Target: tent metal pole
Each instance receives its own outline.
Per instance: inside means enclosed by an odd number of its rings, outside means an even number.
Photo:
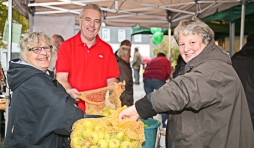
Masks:
[[[8,44],[7,57],[7,61],[6,66],[8,70],[9,67],[9,61],[11,60],[12,44],[12,0],[8,0],[8,17],[9,29]],[[7,84],[5,96],[6,100],[6,105],[5,122],[5,136],[6,134],[8,122],[9,109],[10,95],[10,91],[8,87],[8,84]]]
[[[170,61],[171,53],[171,34],[172,20],[172,15],[171,11],[167,10],[166,11],[167,17],[166,18],[168,22],[168,57]]]
[[[241,23],[240,38],[240,50],[242,48],[243,44],[244,37],[244,33],[245,19],[245,0],[242,1],[242,6],[241,19]]]
[[[171,24],[169,21],[168,35],[168,57],[170,58],[171,56]],[[170,60],[170,59],[169,59],[169,60]]]
[[[233,56],[235,47],[234,47],[235,33],[235,23],[234,22],[232,23],[231,21],[230,26],[229,34],[230,36],[230,49],[229,53],[230,57]]]

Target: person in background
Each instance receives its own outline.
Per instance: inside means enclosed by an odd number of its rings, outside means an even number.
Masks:
[[[79,20],[81,29],[76,35],[62,43],[58,51],[58,58],[56,64],[56,75],[58,80],[64,87],[69,94],[78,101],[78,107],[83,110],[84,114],[86,111],[85,102],[79,99],[80,92],[91,90],[108,86],[117,83],[120,74],[116,58],[110,45],[102,40],[98,35],[101,26],[102,20],[102,11],[100,7],[96,4],[88,4],[82,7],[80,14],[80,20]],[[97,98],[101,100],[106,98]]]
[[[131,42],[130,41],[126,39],[127,40],[123,40],[120,44],[120,47],[124,45],[131,47]],[[116,57],[118,57],[118,50],[120,49],[116,50],[114,54],[115,54]]]
[[[134,84],[140,84],[139,80],[140,76],[140,66],[142,62],[141,56],[138,50],[138,48],[135,48],[132,64],[132,67],[134,71],[134,77],[135,81]]]
[[[132,71],[129,62],[131,55],[130,56],[131,50],[131,42],[127,40],[126,40],[122,42],[121,46],[118,51],[118,55],[117,59],[118,65],[120,71],[120,75],[119,80],[121,82],[125,81],[126,82],[125,86],[125,90],[122,93],[120,97],[120,99],[123,107],[124,105],[129,106],[133,105],[134,101],[133,96],[133,84]],[[123,43],[124,42],[126,43]]]
[[[62,42],[64,42],[64,40],[62,36],[57,34],[53,34],[51,38],[53,43],[53,48],[54,46],[53,50],[52,55],[53,53],[52,58],[49,66],[49,70],[55,72],[55,68],[57,56],[57,52]]]
[[[146,119],[155,115],[161,112],[170,112],[171,118],[167,121],[166,138],[166,148],[221,148],[254,148],[254,136],[245,93],[240,80],[232,66],[231,60],[227,53],[223,48],[216,45],[214,39],[214,33],[208,25],[196,18],[192,20],[181,20],[178,25],[174,30],[174,37],[179,47],[180,54],[186,63],[183,73],[165,84],[159,89],[147,95],[143,98],[139,100],[132,106],[122,111],[119,115],[119,119],[129,118],[136,121],[139,117]]]
[[[242,83],[243,87],[245,91],[246,96],[251,116],[253,129],[254,129],[254,67],[254,30],[248,34],[247,38],[247,42],[242,48],[240,51],[235,53],[231,58],[233,67],[237,73]]]
[[[157,90],[166,83],[167,80],[170,79],[171,69],[171,64],[169,60],[167,59],[165,54],[161,52],[160,51],[157,55],[157,57],[151,60],[147,65],[145,69],[145,71],[143,75],[144,84],[144,88],[146,95],[147,95],[154,91],[155,90]],[[168,117],[168,114],[166,113],[162,113],[162,127],[165,128],[166,128],[166,123],[165,123]]]
[[[26,34],[20,42],[20,59],[16,59],[9,62],[9,70],[7,71],[8,85],[12,92],[13,92],[11,100],[6,136],[4,143],[4,148],[30,148],[34,147],[39,148],[63,148],[63,138],[70,135],[73,123],[83,117],[83,112],[75,106],[76,101],[68,95],[62,85],[55,81],[49,76],[48,69],[52,54],[52,43],[49,37],[41,32],[31,32],[33,33]]]

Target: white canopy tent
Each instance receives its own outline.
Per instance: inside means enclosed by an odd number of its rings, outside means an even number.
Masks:
[[[130,26],[134,26],[138,24],[142,27],[160,27],[167,28],[170,21],[172,27],[176,26],[179,20],[186,18],[190,18],[196,16],[199,18],[203,18],[212,14],[218,11],[222,11],[230,8],[234,6],[240,5],[247,2],[246,0],[20,0],[13,0],[14,6],[18,8],[28,19],[29,17],[29,13],[35,16],[37,15],[54,16],[70,15],[71,14],[75,15],[76,19],[76,24],[78,24],[79,16],[78,18],[79,12],[81,7],[89,3],[96,3],[100,5],[104,13],[104,18],[103,22],[108,26],[120,26],[125,27]],[[249,3],[252,0],[248,0]]]
[[[33,20],[32,22],[34,16],[52,16],[75,15],[75,23],[78,24],[79,16],[79,12],[81,7],[89,3],[96,3],[100,5],[103,12],[103,22],[107,26],[132,27],[138,24],[142,27],[156,27],[169,28],[169,39],[170,41],[170,35],[171,33],[170,28],[176,26],[180,20],[187,18],[191,18],[195,16],[201,19],[210,15],[214,14],[216,12],[225,10],[238,5],[242,5],[242,12],[241,41],[240,46],[244,45],[243,44],[244,16],[245,16],[244,9],[246,4],[250,2],[254,2],[254,0],[14,0],[9,0],[7,4],[12,7],[12,1],[13,1],[13,6],[17,8],[19,12],[29,19],[31,31],[33,27]],[[12,60],[11,59],[11,24],[9,30],[8,57],[8,61]],[[10,25],[12,21],[12,12],[9,6],[8,20]],[[231,42],[233,42],[234,24],[231,27]],[[8,100],[6,106],[6,112],[8,116]],[[6,97],[9,98],[9,91],[6,92]],[[6,122],[8,122],[8,118],[6,118]]]

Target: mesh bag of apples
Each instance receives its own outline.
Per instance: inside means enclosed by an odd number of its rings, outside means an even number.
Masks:
[[[106,117],[98,118],[87,118],[81,119],[77,121],[73,124],[71,136],[70,135],[71,143],[71,148],[141,148],[142,144],[145,140],[144,129],[144,124],[141,120],[135,121],[128,119],[124,119],[122,120],[118,119],[119,113],[124,109],[128,107],[124,106],[119,108],[110,115]]]
[[[114,85],[105,87],[88,91],[82,92],[81,93],[79,97],[81,100],[85,101],[86,109],[86,114],[92,114],[106,116],[110,115],[112,112],[121,107],[120,95],[121,95],[122,90],[121,88],[122,86],[118,84],[116,84]],[[125,85],[125,81],[123,84]]]

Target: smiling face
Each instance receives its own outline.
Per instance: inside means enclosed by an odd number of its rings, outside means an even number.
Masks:
[[[52,54],[52,52],[51,51],[47,51],[43,49],[42,49],[40,53],[38,53],[38,54],[31,50],[26,53],[26,61],[31,64],[35,67],[45,72],[46,72],[49,66]],[[40,41],[38,45],[37,45],[32,48],[37,47],[49,47],[49,46],[46,42],[42,41]]]
[[[100,29],[101,25],[101,15],[99,11],[92,9],[86,9],[85,11],[84,9],[84,14],[82,19],[80,19],[81,35],[81,37],[82,41],[86,43],[89,42],[93,41],[98,33]]]
[[[179,40],[178,42],[179,46],[179,50],[182,57],[185,62],[188,63],[190,60],[199,55],[206,46],[206,44],[202,42],[201,36],[198,34],[193,35],[191,34],[185,35],[182,30],[179,34]]]

